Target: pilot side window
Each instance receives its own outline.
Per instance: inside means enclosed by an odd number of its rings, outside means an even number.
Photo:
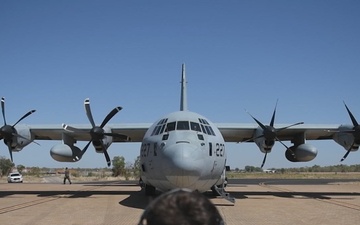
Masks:
[[[203,132],[203,133],[208,134],[203,124],[201,124],[201,128]]]
[[[161,134],[164,132],[166,125],[167,124],[163,124],[161,128],[160,133]]]
[[[166,125],[167,119],[168,118],[164,119],[163,119],[158,122],[156,127],[154,129],[151,135],[158,135],[163,133]]]
[[[190,122],[190,124],[191,130],[192,130],[196,131],[201,132],[200,126],[199,123],[194,122]]]
[[[206,132],[207,134],[211,135],[210,127],[209,126],[205,126]]]
[[[216,136],[214,131],[208,122],[204,119],[199,118],[198,120],[199,120],[201,128],[203,132],[204,133],[210,135]]]
[[[161,127],[162,126],[157,126],[154,131],[154,135],[158,135],[160,131]]]
[[[214,136],[215,136],[215,132],[213,130],[211,126],[209,126],[210,133]]]

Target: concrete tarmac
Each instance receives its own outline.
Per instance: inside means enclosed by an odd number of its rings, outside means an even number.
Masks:
[[[0,224],[5,225],[47,225],[51,224],[72,225],[88,225],[137,224],[144,209],[152,199],[144,195],[139,186],[132,182],[116,181],[114,182],[78,183],[64,185],[60,183],[32,183],[14,184],[0,183]],[[276,225],[289,224],[297,225],[324,224],[328,225],[349,224],[357,224],[360,220],[360,181],[341,181],[337,180],[324,182],[314,182],[298,181],[294,184],[273,180],[240,180],[229,181],[227,190],[236,200],[235,205],[221,198],[211,198],[212,202],[216,205],[228,225],[272,224]]]

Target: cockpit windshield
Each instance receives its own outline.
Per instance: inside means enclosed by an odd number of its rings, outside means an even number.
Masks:
[[[190,129],[189,122],[190,121],[177,121],[176,131],[177,130],[188,130]]]
[[[175,130],[176,122],[170,122],[167,124],[166,131],[167,132]]]
[[[152,133],[152,135],[157,135],[161,134],[165,132],[168,132],[176,130],[190,130],[198,132],[201,132],[206,134],[215,136],[215,132],[214,131],[210,125],[205,119],[200,118],[199,117],[198,122],[192,121],[176,121],[168,122],[167,118],[159,121],[157,125],[154,129]]]

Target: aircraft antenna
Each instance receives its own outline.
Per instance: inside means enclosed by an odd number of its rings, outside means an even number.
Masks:
[[[181,87],[181,92],[180,107],[180,111],[187,111],[187,92],[186,87],[187,81],[186,83],[185,68],[185,64],[182,64],[182,70]]]

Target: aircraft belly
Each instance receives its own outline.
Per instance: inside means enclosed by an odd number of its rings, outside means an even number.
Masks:
[[[218,180],[219,179],[197,179],[196,182],[192,183],[191,185],[183,186],[178,186],[171,182],[167,179],[149,179],[146,181],[161,191],[165,192],[176,188],[187,188],[193,190],[197,190],[201,192],[205,192],[211,189],[212,186],[215,185]]]

